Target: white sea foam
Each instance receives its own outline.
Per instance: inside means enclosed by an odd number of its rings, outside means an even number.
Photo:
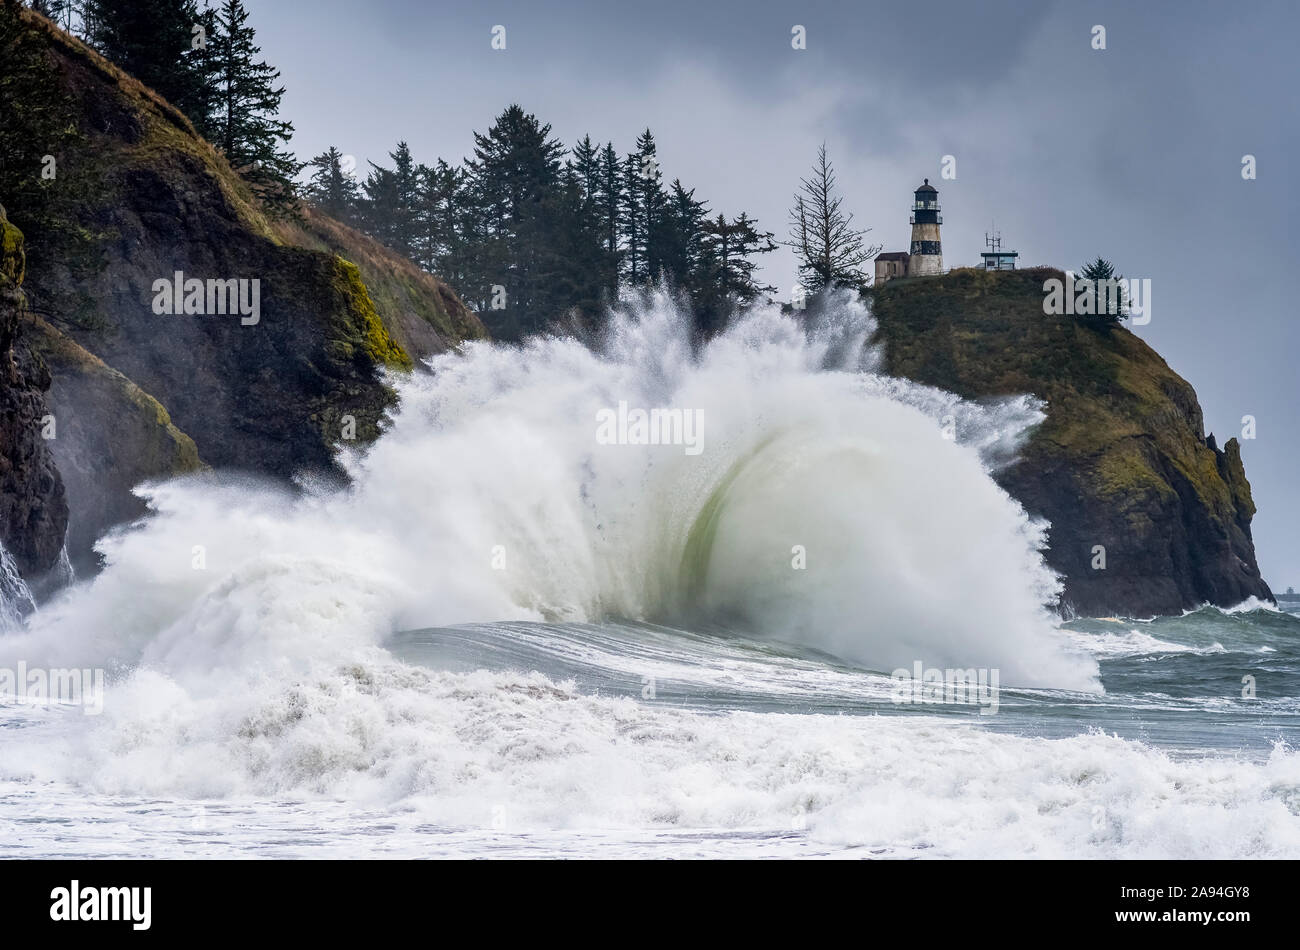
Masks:
[[[18,629],[21,625],[23,616],[36,607],[31,593],[10,553],[0,543],[0,635]]]
[[[1200,655],[1218,654],[1227,652],[1224,646],[1217,642],[1202,646],[1194,646],[1163,640],[1138,630],[1134,629],[1123,633],[1094,633],[1076,630],[1067,631],[1070,639],[1082,649],[1096,656],[1110,659],[1128,656],[1186,653]]]
[[[1216,608],[1229,615],[1251,612],[1261,610],[1276,613],[1280,612],[1279,607],[1274,603],[1262,600],[1252,595],[1240,603],[1227,608]]]
[[[79,787],[91,800],[55,812],[61,819],[123,796],[227,803],[248,814],[234,826],[206,828],[206,845],[275,853],[241,836],[240,827],[278,826],[292,803],[347,801],[360,827],[379,811],[398,815],[405,832],[369,842],[348,838],[338,814],[318,832],[302,827],[289,837],[288,853],[310,853],[314,833],[326,849],[348,840],[352,853],[476,850],[485,834],[536,836],[565,832],[567,849],[583,854],[582,836],[696,832],[715,842],[734,834],[789,835],[826,849],[857,847],[888,854],[977,857],[1002,856],[1230,857],[1300,855],[1300,756],[1279,746],[1264,763],[1224,758],[1175,758],[1137,742],[1096,734],[1049,740],[999,734],[926,717],[806,716],[738,712],[715,716],[646,701],[589,696],[535,674],[435,673],[384,661],[301,682],[232,716],[236,703],[200,700],[160,674],[138,674],[110,708],[115,728],[67,744],[27,746],[0,766],[7,777],[20,769],[29,789],[48,779],[63,783],[69,758],[84,763]],[[158,841],[127,826],[149,853],[179,854],[184,841]],[[414,824],[449,840],[421,843]]]

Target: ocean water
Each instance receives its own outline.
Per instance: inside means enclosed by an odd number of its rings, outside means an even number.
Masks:
[[[396,381],[402,404],[377,444],[348,458],[349,488],[305,483],[298,493],[223,475],[141,487],[152,514],[101,542],[107,570],[22,618],[11,615],[0,638],[0,669],[103,669],[102,705],[0,696],[0,855],[78,857],[1291,857],[1300,856],[1300,616],[1255,603],[1152,620],[1084,619],[1063,624],[1044,608],[1058,585],[1040,557],[1044,531],[991,481],[1041,414],[1030,398],[977,404],[878,374],[869,313],[843,299],[799,323],[760,307],[700,351],[692,350],[683,315],[664,293],[626,302],[606,340],[540,339],[520,348],[479,344],[433,361],[434,374]],[[700,446],[607,444],[595,437],[600,412],[623,404],[698,412]],[[920,703],[892,674],[915,667],[996,674],[997,690]]]

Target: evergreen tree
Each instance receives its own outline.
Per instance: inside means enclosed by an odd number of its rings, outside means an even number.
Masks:
[[[21,7],[11,0],[0,0],[0,197],[11,221],[24,232],[28,255],[54,257],[69,250],[52,246],[56,237],[72,237],[65,223],[74,213],[70,211],[94,184],[92,176],[66,174],[61,166],[66,150],[82,136],[69,118],[77,109],[63,85],[52,78],[57,66],[41,36],[24,22]],[[55,158],[54,179],[45,176],[47,154]],[[94,232],[77,228],[78,244]]]
[[[372,234],[392,249],[414,260],[418,260],[423,229],[419,217],[421,201],[421,167],[417,166],[406,142],[401,141],[389,156],[395,164],[392,169],[370,163],[372,170],[363,184],[366,200],[365,220]]]
[[[426,270],[438,274],[454,286],[460,286],[468,273],[470,263],[466,236],[471,210],[464,171],[439,158],[432,168],[423,167],[421,200],[422,212],[420,217],[426,231],[427,261],[421,261]]]
[[[594,326],[603,315],[603,310],[618,294],[618,219],[621,190],[618,160],[611,143],[603,148],[592,142],[589,135],[574,146],[571,164],[565,167],[568,178],[568,206],[562,210],[566,252],[574,273],[575,299],[571,305],[577,309],[588,327]]]
[[[694,198],[694,189],[687,191],[679,180],[675,179],[670,187],[656,224],[654,246],[659,266],[659,273],[675,285],[692,293],[693,298],[698,297],[703,274],[705,234],[703,226],[708,214],[705,203]]]
[[[657,155],[657,146],[650,130],[646,129],[638,138],[635,151],[628,154],[624,168],[625,193],[624,210],[624,227],[625,279],[632,284],[646,283],[655,279],[661,262],[657,245],[658,231],[665,201]]]
[[[617,293],[619,273],[622,259],[619,240],[621,216],[625,205],[625,194],[620,163],[612,143],[608,143],[600,152],[597,182],[593,202],[593,213],[598,221],[605,254],[602,270],[602,285],[611,298]]]
[[[867,231],[852,228],[852,215],[841,211],[842,198],[835,194],[836,178],[823,144],[811,176],[803,180],[791,212],[791,239],[788,243],[797,253],[801,279],[806,290],[814,294],[835,283],[861,289],[868,278],[861,266],[880,252],[880,246],[868,247],[863,239]]]
[[[606,247],[605,224],[598,209],[600,183],[599,150],[587,137],[575,147],[573,159],[562,168],[554,249],[557,253],[555,292],[558,296],[557,306],[574,317],[579,325],[589,329],[597,326],[616,291],[616,257]]]
[[[213,114],[210,121],[208,135],[261,196],[274,207],[290,206],[296,198],[293,180],[300,169],[292,153],[283,147],[294,132],[292,124],[279,118],[278,112],[285,89],[277,84],[280,72],[257,58],[261,50],[255,43],[255,31],[247,25],[248,15],[241,0],[223,0],[213,18],[216,34],[208,36],[208,54],[215,84]]]
[[[600,185],[600,148],[592,142],[590,136],[586,135],[572,150],[572,172],[582,199],[582,212],[589,217],[594,216],[596,200]]]
[[[558,290],[553,284],[557,274],[557,254],[552,242],[559,218],[563,146],[551,136],[551,128],[513,104],[500,115],[486,134],[475,133],[474,159],[468,163],[468,173],[478,212],[483,216],[487,239],[482,249],[482,286],[490,291],[481,301],[480,314],[495,333],[509,339],[541,329],[545,322],[562,312]],[[504,292],[504,307],[500,307],[501,294],[490,290],[495,287]]]
[[[397,221],[401,217],[396,176],[392,170],[369,161],[370,171],[361,186],[363,197],[361,214],[365,230],[382,243],[394,250],[400,250]]]
[[[770,253],[776,249],[772,233],[759,230],[755,220],[744,213],[730,221],[722,215],[704,225],[706,236],[705,254],[709,275],[708,283],[722,309],[733,309],[737,306],[751,303],[763,294],[773,292],[777,288],[759,283],[753,276],[758,264],[751,258],[758,254]]]
[[[202,20],[196,0],[84,0],[83,26],[87,41],[108,59],[157,92],[199,124],[205,117],[208,104],[208,79],[198,45],[202,33],[195,33]],[[70,18],[71,6],[60,5],[57,11]]]
[[[1091,282],[1096,295],[1095,316],[1098,321],[1109,324],[1118,324],[1128,316],[1128,303],[1122,283],[1107,284],[1111,281],[1120,282],[1125,279],[1116,273],[1112,263],[1098,256],[1095,260],[1086,264],[1079,270],[1078,278]],[[1108,311],[1113,306],[1114,314]],[[1114,294],[1113,298],[1109,297],[1110,292]]]
[[[342,169],[343,156],[336,147],[331,146],[323,153],[313,158],[307,165],[314,170],[311,175],[306,190],[307,197],[326,213],[345,223],[355,223],[360,196],[359,188],[355,180]]]
[[[568,154],[551,136],[551,128],[514,104],[502,112],[485,134],[476,133],[474,156],[460,168],[440,159],[432,167],[419,164],[404,141],[390,154],[391,168],[373,163],[360,195],[341,172],[339,151],[332,148],[314,159],[306,194],[327,212],[347,220],[351,208],[360,226],[383,243],[449,282],[500,339],[515,339],[559,321],[597,328],[618,291],[620,278],[639,285],[664,278],[692,302],[701,331],[714,332],[735,309],[774,289],[755,280],[756,257],[774,249],[772,237],[747,216],[710,218],[706,204],[678,179],[664,190],[652,133],[639,135],[636,150],[620,161],[612,143],[601,146],[585,135]]]

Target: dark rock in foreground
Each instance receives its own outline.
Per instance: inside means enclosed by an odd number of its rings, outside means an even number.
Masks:
[[[9,221],[0,206],[0,540],[23,576],[34,579],[50,572],[58,564],[69,517],[64,486],[43,434],[49,412],[44,395],[50,384],[50,374],[40,359],[27,351],[20,337],[25,302],[20,287],[24,277],[23,236]]]

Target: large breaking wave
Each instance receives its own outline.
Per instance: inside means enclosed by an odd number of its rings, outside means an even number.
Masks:
[[[805,316],[760,306],[704,346],[692,346],[687,316],[663,292],[626,303],[599,344],[552,336],[517,346],[476,343],[432,361],[432,373],[396,380],[401,404],[377,443],[346,458],[351,485],[310,484],[294,493],[249,479],[209,475],[145,487],[151,515],[101,542],[107,569],[26,619],[23,631],[0,637],[0,666],[108,667],[111,681],[99,718],[39,709],[9,733],[0,779],[101,795],[207,798],[314,796],[417,808],[439,823],[483,826],[497,801],[525,828],[763,825],[801,815],[824,840],[869,842],[891,834],[861,810],[902,808],[908,785],[955,756],[993,784],[969,794],[935,790],[900,840],[920,848],[949,818],[996,837],[986,798],[1015,792],[1008,775],[1059,790],[1068,840],[1117,844],[1095,830],[1089,795],[1126,802],[1135,771],[1089,791],[1075,787],[1103,757],[1188,782],[1193,772],[1135,744],[1093,736],[1047,743],[916,717],[773,715],[759,702],[721,715],[578,688],[563,675],[490,656],[495,636],[513,656],[551,631],[570,661],[621,678],[690,667],[721,696],[769,692],[777,706],[797,711],[799,694],[879,693],[888,681],[865,671],[911,666],[1000,669],[1003,686],[1097,690],[1097,662],[1068,640],[1046,608],[1058,585],[1040,556],[1043,532],[990,478],[1041,414],[1029,399],[979,405],[879,374],[870,314],[846,297]],[[703,451],[598,442],[596,413],[622,403],[700,412]],[[472,623],[470,670],[431,669],[392,646],[398,631]],[[1252,766],[1246,824],[1274,821],[1269,779]],[[805,652],[792,661],[754,649],[775,640]],[[690,642],[692,630],[708,630],[709,648]]]
[[[311,667],[404,628],[499,620],[597,621],[609,618],[706,622],[813,646],[852,662],[885,671],[920,660],[929,666],[998,668],[1004,684],[1086,688],[1095,683],[1095,664],[1071,653],[1044,607],[1057,588],[1039,553],[1043,532],[990,478],[989,469],[1007,459],[1039,410],[1026,398],[982,406],[877,373],[870,314],[846,296],[807,317],[760,306],[702,348],[692,348],[687,316],[662,291],[625,304],[598,346],[554,336],[515,346],[475,343],[433,361],[433,373],[399,381],[400,407],[378,443],[345,459],[353,484],[292,494],[241,478],[199,477],[143,489],[153,513],[144,523],[102,541],[107,571],[34,619],[30,636],[7,639],[2,650],[85,665],[116,663],[173,672]],[[701,422],[702,452],[690,455],[679,445],[600,444],[595,437],[598,412],[619,405],[693,411]]]

